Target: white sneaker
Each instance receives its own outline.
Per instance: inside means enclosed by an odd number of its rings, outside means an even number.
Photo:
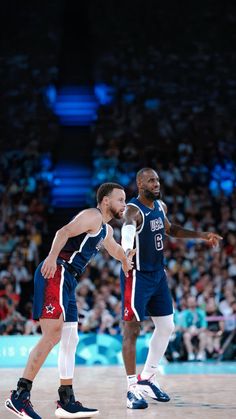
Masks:
[[[148,403],[146,401],[143,397],[141,393],[138,389],[136,385],[132,385],[130,386],[129,386],[127,394],[127,408],[134,409],[144,409],[148,407]]]
[[[156,374],[154,374],[148,379],[142,379],[140,375],[138,375],[138,379],[137,386],[138,388],[144,396],[147,396],[157,401],[162,402],[167,402],[171,399],[170,398],[168,394],[161,390],[159,384],[156,379]]]
[[[195,360],[195,356],[194,353],[189,353],[188,356],[188,361],[194,361]]]
[[[88,418],[93,417],[99,414],[99,411],[96,409],[92,409],[84,407],[80,402],[76,401],[70,401],[66,404],[64,404],[60,401],[57,401],[57,407],[55,411],[55,416],[58,418],[63,419]]]
[[[180,354],[176,351],[173,351],[172,354],[173,360],[178,360],[180,358]]]
[[[205,361],[206,357],[205,352],[199,352],[197,355],[196,359],[199,361]]]

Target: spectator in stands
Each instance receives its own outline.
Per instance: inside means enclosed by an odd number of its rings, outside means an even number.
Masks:
[[[221,356],[220,359],[228,360],[236,358],[236,300],[232,300],[230,305],[231,309],[231,314],[229,315],[224,319],[225,321],[224,331],[222,336],[221,345],[222,343],[220,354],[221,352]]]
[[[221,344],[222,335],[224,331],[224,322],[222,314],[217,308],[217,306],[213,297],[211,297],[207,302],[206,306],[207,324],[207,328],[206,332],[207,336],[206,341],[206,348],[207,356],[210,358],[218,356],[220,354]]]
[[[0,299],[0,323],[4,320],[5,320],[8,315],[9,311],[8,301],[6,296],[3,295],[3,297],[1,294]]]
[[[196,360],[201,361],[205,360],[206,354],[205,355],[207,334],[206,331],[207,324],[206,319],[206,313],[201,309],[197,305],[196,298],[190,295],[187,300],[187,309],[182,311],[181,318],[181,325],[182,327],[184,344],[187,352],[187,357],[188,361],[194,361],[196,354]]]

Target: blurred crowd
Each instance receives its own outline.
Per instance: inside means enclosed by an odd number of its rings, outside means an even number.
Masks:
[[[34,333],[39,329],[32,319],[33,276],[35,268],[40,261],[43,244],[48,231],[48,218],[50,199],[50,183],[52,179],[53,153],[58,134],[58,123],[51,109],[47,107],[46,87],[57,80],[58,69],[56,65],[57,60],[58,30],[58,18],[59,6],[56,13],[52,8],[56,0],[49,1],[42,17],[42,5],[27,5],[23,8],[15,3],[15,11],[11,14],[11,4],[5,4],[1,18],[4,20],[4,12],[8,18],[4,38],[1,45],[0,66],[0,73],[2,84],[0,123],[1,123],[0,142],[0,297],[0,334],[27,334]],[[51,14],[54,16],[48,32],[48,20]],[[1,21],[3,26],[7,22]]]
[[[138,56],[134,48],[130,44],[124,45],[114,54],[108,54],[100,59],[99,71],[97,71],[97,81],[113,86],[113,97],[108,104],[101,107],[99,117],[93,132],[95,142],[94,155],[94,182],[95,186],[108,177],[121,180],[128,187],[134,178],[137,168],[149,165],[157,167],[169,178],[165,180],[167,187],[172,187],[185,179],[185,190],[189,191],[194,181],[204,185],[208,184],[212,192],[218,195],[223,189],[231,194],[235,186],[235,133],[236,127],[234,113],[236,102],[236,82],[233,69],[236,61],[236,53],[211,53],[204,51],[204,47],[200,44],[194,53],[186,55],[165,53],[153,47],[147,48],[146,52]]]
[[[25,333],[25,322],[32,317],[33,276],[35,268],[39,262],[43,238],[47,233],[48,226],[47,222],[49,201],[50,197],[49,190],[49,184],[44,176],[44,167],[37,142],[32,141],[22,149],[7,151],[1,154],[0,161],[1,170],[0,179],[0,196],[1,200],[0,211],[1,216],[0,229],[0,334],[6,334]]]
[[[58,76],[57,56],[60,37],[60,11],[62,6],[60,1],[50,0],[45,4],[26,4],[23,9],[20,4],[14,4],[14,14],[11,9],[11,2],[4,5],[1,17],[1,22],[4,32],[4,36],[1,43],[0,64],[0,75],[3,82],[0,103],[1,107],[0,120],[1,125],[0,140],[0,149],[21,149],[32,141],[37,141],[40,145],[40,151],[52,150],[58,136],[58,123],[53,113],[45,106],[47,99],[46,88],[52,84],[57,82]]]
[[[209,53],[199,43],[195,53],[186,55],[165,53],[151,47],[139,56],[133,47],[128,43],[114,54],[107,54],[101,57],[96,79],[113,87],[113,97],[101,108],[97,124],[93,128],[95,146],[93,152],[94,176],[94,189],[102,182],[107,180],[120,182],[126,186],[128,198],[136,195],[135,174],[140,167],[152,167],[158,171],[161,183],[162,198],[168,206],[168,219],[187,228],[208,231],[216,231],[224,237],[223,242],[219,249],[213,249],[198,241],[167,238],[165,247],[166,265],[175,308],[176,329],[166,354],[169,360],[186,359],[190,360],[220,357],[235,358],[236,300],[236,151],[235,143],[236,129],[234,114],[236,99],[236,81],[232,66],[236,58],[235,54]],[[101,273],[115,278],[106,280],[107,305],[103,311],[102,320],[97,330],[119,333],[116,314],[118,283],[113,266],[114,262],[106,261]],[[82,312],[85,318],[80,326],[86,329],[98,314],[97,308],[91,316]],[[152,324],[147,320],[142,329],[142,334],[151,330]],[[86,310],[87,299],[79,297],[81,309]],[[92,292],[86,279],[87,294]],[[113,315],[114,325],[108,312]]]

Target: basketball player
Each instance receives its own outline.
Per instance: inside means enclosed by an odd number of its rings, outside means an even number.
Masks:
[[[78,318],[75,296],[75,288],[77,284],[77,280],[91,259],[103,245],[110,255],[122,262],[122,268],[126,273],[133,267],[132,259],[134,252],[128,259],[119,243],[114,240],[112,227],[107,224],[112,218],[122,219],[125,208],[125,193],[123,187],[115,183],[103,183],[97,191],[97,208],[92,208],[82,211],[69,223],[56,232],[48,257],[36,269],[35,278],[33,318],[39,320],[42,332],[41,339],[31,352],[22,377],[17,384],[17,389],[13,391],[10,397],[5,404],[7,409],[19,417],[40,419],[39,415],[35,412],[30,401],[30,393],[33,381],[51,349],[60,341],[59,358],[60,384],[59,391],[59,399],[55,415],[61,418],[76,418],[91,417],[98,414],[98,410],[85,407],[75,399],[72,384],[74,369],[76,347],[78,342],[77,324]]]
[[[134,268],[130,271],[128,277],[121,273],[122,304],[124,325],[122,352],[127,375],[128,388],[127,397],[127,407],[133,409],[142,409],[147,408],[148,404],[143,396],[148,396],[157,401],[166,402],[171,399],[165,392],[161,390],[156,379],[158,364],[164,354],[168,344],[170,336],[174,328],[172,300],[168,287],[163,258],[164,239],[166,234],[178,238],[193,238],[202,239],[215,247],[223,237],[211,232],[198,232],[185,229],[178,225],[170,223],[166,216],[167,207],[160,199],[160,184],[158,174],[152,168],[143,168],[137,174],[138,197],[131,200],[128,205],[124,216],[125,220],[122,230],[122,246],[125,252],[133,248],[135,242],[136,254]],[[147,315],[151,317],[155,327],[150,341],[148,355],[141,375],[136,376],[136,340],[139,334],[141,323]]]

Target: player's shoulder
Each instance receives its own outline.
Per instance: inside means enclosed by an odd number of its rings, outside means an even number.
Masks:
[[[131,201],[127,203],[127,210],[135,212],[136,211],[140,211],[140,207],[139,203],[140,205],[139,201]]]
[[[131,202],[129,202],[126,207],[125,214],[125,216],[130,215],[135,215],[140,214],[141,211],[139,206]]]
[[[162,207],[165,212],[166,213],[167,213],[167,209],[168,211],[167,206],[163,200],[159,200],[158,202],[160,203]]]
[[[113,230],[112,226],[109,224],[105,224],[106,228],[106,235],[105,239],[110,240],[113,236],[114,231]]]
[[[113,234],[113,230],[114,231],[112,226],[110,224],[106,224],[107,233],[110,234],[114,235]]]
[[[142,213],[139,207],[130,203],[128,203],[124,215],[124,219],[125,223],[136,222],[139,224],[141,223],[142,219]]]
[[[94,221],[97,222],[102,221],[102,215],[100,211],[96,208],[89,208],[80,212],[79,215],[89,219],[92,223]]]

